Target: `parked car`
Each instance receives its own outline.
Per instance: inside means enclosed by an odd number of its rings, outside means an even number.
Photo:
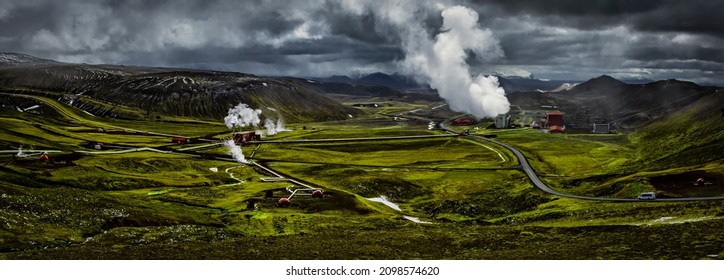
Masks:
[[[656,196],[654,192],[643,192],[645,193],[641,193],[638,197],[639,200],[655,200],[656,198]]]

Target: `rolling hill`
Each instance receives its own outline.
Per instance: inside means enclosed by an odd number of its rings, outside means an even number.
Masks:
[[[0,53],[0,89],[7,91],[14,91],[63,94],[67,103],[96,115],[126,118],[137,118],[160,115],[182,116],[209,119],[223,118],[227,113],[228,109],[239,103],[245,103],[254,108],[260,108],[265,111],[275,107],[288,120],[335,120],[358,114],[358,110],[348,107],[321,95],[306,87],[295,79],[264,77],[241,73],[178,69],[107,65],[68,64],[12,53]],[[135,108],[145,113],[133,115],[120,107]]]
[[[651,168],[658,169],[701,164],[712,162],[724,162],[724,106],[724,95],[721,90],[704,97],[663,118],[657,120],[641,128],[631,135],[632,142],[636,144],[638,157],[640,160],[637,166],[645,166]]]
[[[532,110],[553,107],[564,112],[566,125],[570,128],[581,128],[589,129],[592,123],[616,123],[623,129],[639,127],[655,119],[665,116],[717,91],[717,87],[704,87],[691,82],[675,80],[665,80],[642,84],[628,84],[608,76],[604,75],[579,84],[567,90],[562,90],[554,92],[545,92],[533,91],[508,93],[508,97],[512,104],[520,106],[525,109]]]

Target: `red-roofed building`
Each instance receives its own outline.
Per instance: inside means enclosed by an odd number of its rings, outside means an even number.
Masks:
[[[185,144],[190,143],[190,139],[182,137],[173,137],[172,139],[172,143],[183,144]]]
[[[563,114],[562,112],[548,112],[547,115],[547,120],[546,124],[549,128],[549,132],[554,133],[560,133],[564,132],[565,128],[564,129]]]
[[[474,120],[470,119],[455,119],[453,120],[452,120],[451,124],[457,126],[465,126],[472,125],[476,123]]]
[[[261,135],[254,132],[239,132],[233,134],[233,137],[235,144],[240,145],[246,144],[247,142],[254,141],[260,141],[261,139]]]

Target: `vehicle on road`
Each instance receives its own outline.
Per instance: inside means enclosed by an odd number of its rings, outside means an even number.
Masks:
[[[645,193],[641,193],[638,197],[639,200],[655,200],[656,198],[656,196],[654,192],[643,192]]]

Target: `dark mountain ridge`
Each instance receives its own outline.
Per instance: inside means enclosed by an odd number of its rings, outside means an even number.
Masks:
[[[401,91],[407,91],[432,90],[428,85],[417,82],[413,77],[404,75],[397,73],[391,75],[379,72],[376,72],[362,76],[358,79],[354,79],[347,76],[340,76],[336,75],[325,78],[310,78],[315,81],[330,83],[345,83],[359,85],[367,85],[382,86]],[[500,85],[506,92],[529,91],[541,90],[542,91],[548,91],[556,89],[565,83],[576,83],[579,81],[567,80],[542,80],[533,78],[497,76]]]
[[[523,91],[550,91],[555,89],[566,83],[573,84],[579,81],[567,80],[541,80],[533,78],[507,77],[497,76],[500,86],[504,89],[506,93],[518,92]]]
[[[333,76],[326,78],[322,78],[296,79],[307,87],[315,91],[328,96],[336,100],[351,102],[390,100],[409,102],[425,101],[436,102],[442,101],[435,91],[426,86],[422,86],[416,83],[412,78],[397,74],[389,75],[378,72],[361,77],[358,79],[353,79],[347,76]]]
[[[554,107],[566,113],[565,120],[569,127],[589,127],[594,123],[616,123],[623,128],[632,128],[669,114],[686,106],[707,95],[715,93],[720,88],[714,87],[704,87],[691,82],[675,80],[665,80],[642,84],[627,84],[609,76],[604,75],[582,83],[568,90],[556,92],[542,92],[534,91],[509,93],[508,97],[512,104],[531,110]]]
[[[214,119],[220,119],[227,115],[228,109],[239,103],[244,103],[264,111],[274,108],[289,120],[335,120],[347,118],[349,114],[356,115],[359,111],[336,102],[309,89],[294,79],[262,77],[243,73],[161,68],[104,65],[69,64],[40,59],[25,55],[0,52],[0,89],[13,90],[45,91],[65,94],[69,104],[99,115],[121,117],[134,117],[120,113],[113,104],[121,105],[140,109],[150,115],[156,114]],[[103,103],[110,106],[100,106]]]
[[[358,79],[354,79],[347,76],[334,75],[327,78],[311,78],[312,80],[321,82],[334,83],[345,83],[359,85],[381,86],[390,88],[396,90],[404,91],[405,90],[409,90],[430,89],[427,85],[420,84],[412,77],[403,75],[396,73],[391,75],[380,72],[377,72],[369,74],[363,76]]]
[[[0,52],[0,68],[4,67],[8,67],[23,64],[49,64],[53,63],[57,64],[58,62],[53,61],[39,58],[32,56],[24,54],[8,52]]]

